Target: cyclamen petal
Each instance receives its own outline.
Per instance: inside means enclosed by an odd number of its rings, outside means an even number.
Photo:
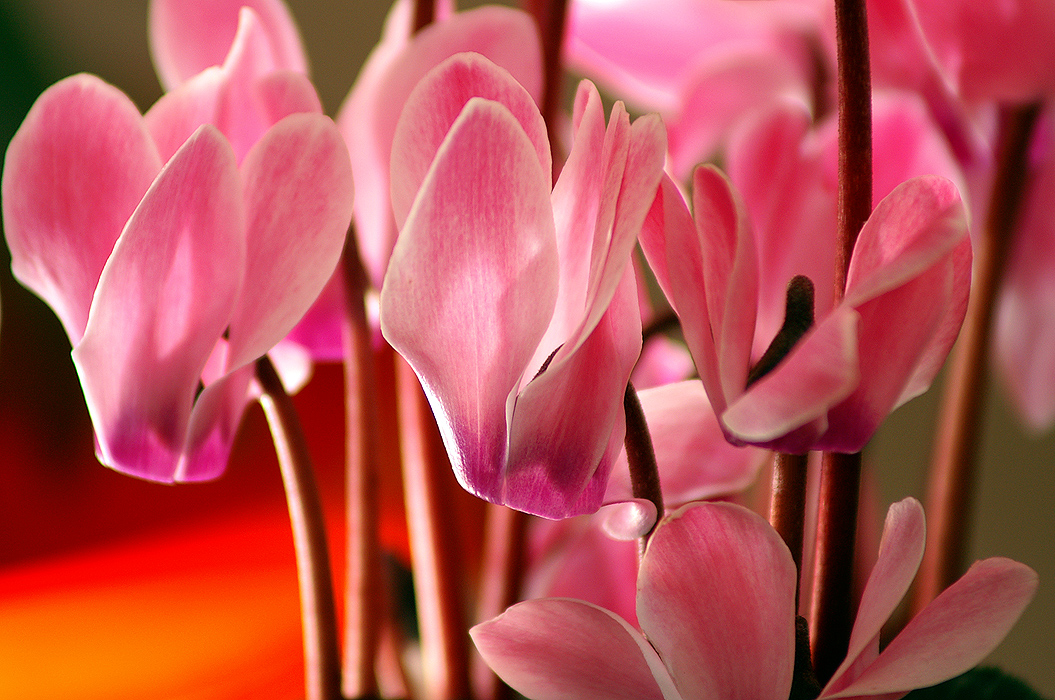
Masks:
[[[102,273],[83,339],[72,352],[97,435],[100,461],[122,471],[154,480],[172,480],[185,444],[192,406],[204,366],[231,317],[231,311],[242,282],[246,247],[241,186],[233,151],[217,130],[210,126],[202,127],[167,164],[129,220]]]
[[[2,195],[4,228],[16,278],[44,299],[55,310],[73,345],[79,342],[84,332],[96,285],[120,232],[163,165],[135,105],[123,93],[96,77],[82,74],[58,82],[39,97],[11,142],[5,158]]]
[[[302,73],[307,73],[307,61],[298,31],[286,5],[280,0],[151,0],[149,13],[150,46],[153,60],[165,91],[172,90],[207,68],[222,64],[237,32],[241,7],[249,7],[260,18],[266,36],[268,51],[274,68],[291,70]]]

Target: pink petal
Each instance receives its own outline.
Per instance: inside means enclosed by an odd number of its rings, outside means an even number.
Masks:
[[[527,384],[517,397],[510,428],[510,444],[503,502],[516,509],[551,518],[562,518],[596,511],[601,506],[610,472],[622,445],[625,430],[623,400],[628,379],[640,351],[641,333],[633,270],[628,266],[611,305],[585,342],[559,364],[555,361]]]
[[[72,351],[96,432],[101,461],[117,469],[144,478],[171,482],[186,440],[192,405],[205,364],[226,327],[242,280],[245,251],[243,203],[234,156],[228,143],[212,126],[200,129],[168,163],[129,220],[101,276],[83,340]]]
[[[47,302],[59,317],[73,345],[80,341],[88,318],[89,309],[101,272],[124,225],[163,165],[135,106],[123,93],[93,76],[77,75],[57,83],[41,95],[12,139],[5,159],[2,188],[4,230],[11,251],[13,275]]]
[[[690,501],[707,499],[739,492],[752,484],[769,451],[751,447],[735,447],[726,440],[709,403],[701,382],[692,380],[639,391],[638,395],[651,433],[665,501],[668,506],[677,506]],[[614,468],[605,497],[606,502],[625,500],[632,496],[624,451]]]
[[[407,99],[392,141],[391,190],[393,209],[397,226],[402,226],[437,151],[450,128],[468,101],[474,97],[495,101],[506,107],[517,120],[534,147],[542,170],[547,173],[551,167],[550,147],[544,121],[532,97],[507,71],[477,53],[463,53],[452,56],[427,74]]]
[[[507,441],[507,403],[549,320],[556,294],[557,260],[549,196],[550,175],[541,169],[535,148],[514,116],[503,105],[476,98],[466,106],[441,147],[401,233],[381,294],[381,327],[388,342],[410,362],[430,397],[457,475],[466,488],[489,500],[500,500]]]
[[[209,480],[219,477],[226,467],[242,416],[250,400],[249,385],[254,376],[254,367],[246,366],[226,375],[205,387],[195,401],[188,426],[186,442],[173,479],[178,482],[191,482]]]
[[[244,287],[230,324],[231,370],[260,357],[291,330],[317,298],[337,264],[351,218],[353,195],[352,175],[346,147],[332,121],[320,115],[302,114],[288,117],[272,128],[247,156],[242,166],[247,217],[247,255]]]
[[[799,454],[816,448],[816,442],[827,426],[826,413],[854,390],[859,381],[858,348],[857,342],[859,319],[855,311],[845,306],[840,306],[803,337],[786,358],[772,371],[754,384],[718,417],[731,438],[741,442]],[[795,432],[802,427],[809,427],[805,432]]]
[[[684,507],[662,522],[650,541],[638,579],[638,615],[641,627],[664,661],[684,698],[786,698],[790,690],[794,657],[794,626],[795,566],[785,545],[768,523],[746,509],[729,504],[699,503]]]
[[[686,248],[685,252],[698,260],[699,254],[691,255],[694,246],[688,245],[694,240],[695,232],[693,220],[683,196],[669,176],[664,173],[657,191],[656,196],[643,225],[639,238],[642,250],[655,277],[660,288],[668,300],[674,303],[674,296],[669,273],[667,251],[668,247]],[[702,267],[702,262],[697,262],[695,266],[698,271]],[[702,271],[696,274],[702,279]],[[699,284],[702,291],[702,280]]]
[[[657,522],[658,516],[655,504],[646,499],[632,499],[624,502],[612,503],[604,506],[597,512],[601,520],[600,525],[608,537],[615,540],[627,542],[636,540],[647,534]]]
[[[642,635],[613,613],[583,601],[564,599],[545,599],[524,602],[512,607],[495,619],[473,627],[469,632],[484,659],[498,675],[516,691],[533,700],[678,700],[682,699],[655,652]]]
[[[869,667],[849,686],[837,693],[822,693],[821,698],[849,697],[900,692],[934,685],[967,671],[982,661],[1004,638],[1035,594],[1038,584],[1037,573],[1025,565],[1004,558],[991,558],[974,564],[962,578],[945,591],[912,620]]]
[[[922,558],[926,538],[923,508],[915,499],[907,498],[892,505],[888,511],[878,558],[873,568],[859,605],[845,661],[836,671],[826,687],[825,693],[833,693],[851,684],[861,672],[862,664],[870,664],[878,653],[879,635],[883,626],[894,612],[911,585]]]
[[[281,0],[151,0],[149,17],[150,43],[155,66],[166,91],[172,90],[207,68],[222,64],[236,36],[241,7],[250,7],[261,20],[274,67],[307,73],[307,62],[297,29],[287,8]]]
[[[426,73],[454,54],[466,51],[480,53],[504,68],[537,100],[541,92],[541,60],[534,20],[524,13],[504,7],[484,7],[451,15],[422,30],[408,43],[409,3],[395,4],[386,25],[384,39],[371,54],[338,116],[338,125],[349,146],[357,189],[360,193],[356,206],[356,222],[361,253],[375,287],[380,287],[396,237],[396,228],[392,212],[389,179],[392,141],[398,120],[409,95]]]

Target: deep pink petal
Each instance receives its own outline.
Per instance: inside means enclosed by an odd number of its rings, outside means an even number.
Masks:
[[[451,126],[471,98],[478,97],[498,102],[506,107],[518,121],[535,149],[541,169],[546,173],[551,167],[551,155],[545,124],[532,96],[509,72],[479,54],[463,53],[452,56],[427,74],[408,97],[394,134],[392,144],[391,185],[392,206],[397,226],[402,226],[435,155]]]
[[[6,154],[2,184],[3,222],[15,277],[50,304],[63,324],[73,345],[83,336],[93,294],[108,256],[128,219],[163,165],[135,106],[122,92],[92,76],[77,75],[57,83],[40,96],[12,140]]]
[[[649,544],[638,579],[638,616],[642,629],[669,668],[681,694],[687,698],[786,698],[790,690],[794,657],[795,566],[781,538],[761,517],[739,506],[717,503],[698,503],[684,507],[660,523]]]
[[[226,467],[242,416],[251,399],[249,386],[254,374],[253,366],[245,366],[234,372],[226,375],[205,387],[195,401],[189,422],[186,441],[173,480],[180,482],[193,482],[218,478]]]
[[[259,16],[273,63],[272,68],[307,73],[307,61],[296,26],[285,4],[280,0],[151,0],[149,16],[151,55],[165,91],[174,89],[208,67],[222,64],[236,36],[241,7],[249,7]]]
[[[331,119],[320,115],[304,114],[289,116],[272,128],[247,156],[242,165],[246,206],[247,257],[244,287],[230,324],[231,369],[259,358],[292,329],[322,291],[338,262],[351,216],[353,196],[352,174],[346,147]]]
[[[983,660],[1004,638],[1035,594],[1038,584],[1037,574],[1027,566],[1004,558],[990,558],[974,564],[964,576],[945,591],[912,620],[867,669],[849,686],[836,693],[822,693],[821,698],[850,697],[901,692],[937,684],[971,669]]]
[[[639,354],[641,341],[640,321],[633,270],[628,266],[611,305],[585,342],[561,363],[555,362],[526,385],[517,398],[511,425],[510,446],[505,484],[504,503],[520,510],[552,518],[595,512],[601,505],[610,472],[622,445],[625,430],[623,400],[628,379]]]
[[[338,116],[338,125],[349,146],[357,190],[360,194],[355,213],[361,254],[374,285],[380,287],[396,237],[396,229],[390,197],[390,167],[392,142],[397,123],[409,95],[426,73],[454,54],[467,51],[479,53],[506,69],[538,101],[541,93],[541,60],[535,23],[527,14],[504,7],[485,7],[454,14],[431,25],[415,35],[409,43],[409,2],[395,4],[387,22],[383,41],[372,52]]]
[[[541,169],[535,149],[515,117],[501,104],[474,98],[464,110],[441,147],[398,240],[381,294],[381,326],[387,340],[414,368],[433,404],[455,471],[466,488],[489,500],[500,500],[507,439],[507,403],[549,321],[556,293],[557,261],[549,194],[550,176]]]
[[[484,659],[501,678],[519,693],[533,700],[681,700],[656,653],[642,635],[613,613],[583,601],[564,599],[543,599],[524,602],[512,607],[495,619],[473,627],[469,632]]]
[[[733,446],[726,440],[700,381],[691,380],[639,391],[638,395],[652,437],[665,503],[672,507],[696,500],[702,500],[739,492],[751,485],[769,452],[758,448]],[[605,498],[605,502],[622,501],[632,497],[625,452],[622,452],[613,472]]]
[[[845,660],[833,675],[825,689],[827,693],[833,693],[851,684],[860,673],[864,665],[870,664],[878,653],[878,638],[883,626],[894,612],[914,579],[922,557],[926,538],[923,508],[915,499],[908,498],[892,505],[888,511],[878,558],[873,568],[859,605]]]
[[[205,364],[227,326],[242,279],[245,253],[244,220],[240,181],[231,147],[214,128],[206,126],[189,139],[162,171],[127,224],[101,276],[83,339],[72,351],[97,436],[100,459],[109,466],[137,476],[164,481],[173,480],[187,436],[192,405]]]

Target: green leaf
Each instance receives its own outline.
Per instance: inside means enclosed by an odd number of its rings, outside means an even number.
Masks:
[[[962,675],[935,686],[914,691],[905,696],[906,700],[1045,700],[1024,682],[996,668],[983,667],[974,669]]]

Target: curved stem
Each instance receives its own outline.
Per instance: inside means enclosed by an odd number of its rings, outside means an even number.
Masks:
[[[624,396],[624,407],[626,418],[626,432],[624,440],[631,480],[633,497],[649,500],[656,507],[657,521],[641,539],[640,549],[642,556],[649,540],[664,512],[664,506],[657,464],[650,434],[642,407],[632,384],[628,383]]]
[[[928,533],[926,549],[913,597],[912,612],[918,612],[962,574],[966,548],[968,517],[975,479],[977,440],[980,429],[983,395],[994,307],[1026,186],[1028,147],[1041,106],[1034,104],[1002,112],[996,154],[997,170],[991,193],[990,207],[983,232],[975,251],[972,285],[967,315],[950,367],[940,415],[935,452],[930,473],[927,497]]]
[[[297,563],[302,611],[304,641],[306,696],[308,700],[341,700],[341,686],[337,620],[329,554],[326,541],[323,511],[303,430],[291,399],[285,390],[269,358],[265,355],[256,362],[256,374],[263,391],[260,401],[271,429],[287,498]]]
[[[346,477],[345,517],[346,521],[346,562],[343,691],[348,698],[377,698],[378,690],[375,666],[379,646],[380,624],[379,612],[383,609],[379,579],[380,551],[378,528],[378,445],[379,433],[378,394],[370,329],[364,304],[368,283],[358,251],[354,227],[349,231],[342,259],[345,292],[344,357],[345,383]]]

